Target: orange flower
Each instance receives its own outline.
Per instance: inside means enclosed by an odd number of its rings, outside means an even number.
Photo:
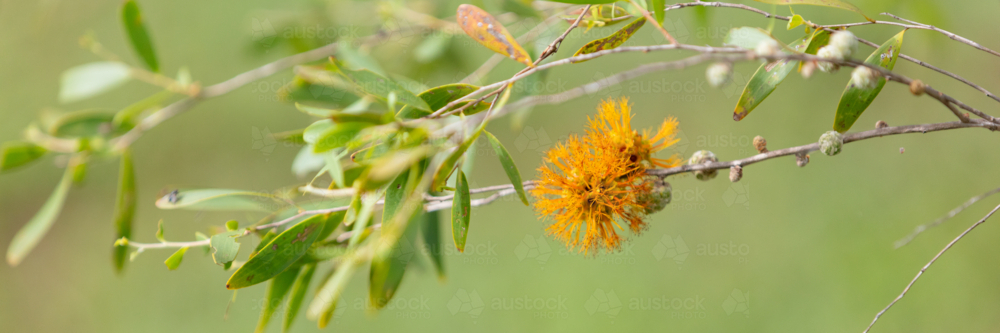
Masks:
[[[655,135],[645,132],[639,134],[631,129],[629,107],[626,98],[616,103],[610,100],[602,103],[597,117],[591,119],[586,137],[573,136],[547,152],[544,164],[539,168],[540,180],[531,193],[537,199],[535,206],[539,213],[553,219],[554,223],[546,228],[549,234],[584,253],[596,253],[601,249],[612,251],[619,249],[623,240],[617,231],[626,229],[620,224],[627,224],[629,230],[638,234],[646,228],[645,215],[655,203],[650,200],[659,179],[645,175],[645,171],[652,166],[668,167],[681,164],[679,158],[657,159],[650,157],[654,153],[678,141],[674,138],[677,122],[672,118],[666,120]]]

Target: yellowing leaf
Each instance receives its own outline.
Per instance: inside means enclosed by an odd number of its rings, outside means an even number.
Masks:
[[[595,40],[588,43],[579,49],[574,55],[574,57],[579,55],[588,54],[604,50],[615,49],[629,39],[635,32],[641,28],[646,21],[646,18],[639,18],[607,37]]]
[[[458,7],[457,14],[457,21],[465,33],[481,44],[494,51],[526,65],[532,68],[533,64],[527,52],[517,43],[515,39],[499,21],[485,11],[473,5],[467,4],[463,4]]]
[[[789,21],[787,26],[787,30],[790,30],[801,25],[802,24],[804,24],[804,20],[801,15],[796,14],[792,16],[792,17]]]

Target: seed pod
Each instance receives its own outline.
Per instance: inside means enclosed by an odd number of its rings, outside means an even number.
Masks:
[[[925,91],[926,86],[925,85],[921,80],[917,79],[914,80],[910,82],[910,91],[913,95],[918,96],[922,95]]]
[[[796,162],[797,166],[802,167],[806,166],[809,162],[809,155],[807,154],[797,154],[796,157]]]
[[[742,167],[738,165],[737,165],[730,167],[730,171],[729,178],[731,182],[737,182],[741,179],[743,174]]]
[[[644,209],[644,214],[650,214],[661,211],[663,209],[670,203],[672,196],[672,186],[661,178],[653,176],[651,176],[653,184],[652,190],[639,196],[638,201]]]
[[[754,137],[753,141],[753,145],[758,152],[760,153],[764,153],[768,152],[768,150],[766,146],[767,142],[763,137],[758,135]]]
[[[878,120],[875,125],[876,129],[881,129],[886,128],[888,127],[887,123],[882,120]]]
[[[826,155],[830,156],[834,156],[842,151],[843,143],[843,135],[836,131],[829,131],[820,136],[819,142],[820,151]]]

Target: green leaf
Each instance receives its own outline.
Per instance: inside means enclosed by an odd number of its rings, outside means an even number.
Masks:
[[[316,264],[310,264],[304,266],[293,286],[287,304],[282,328],[282,332],[288,332],[298,314],[300,308],[312,279],[316,269]]]
[[[811,54],[815,55],[821,47],[826,46],[829,42],[831,32],[826,30],[818,30],[813,32],[808,42],[804,53]]]
[[[164,261],[164,264],[167,266],[168,270],[176,270],[182,262],[184,255],[189,248],[190,247],[182,247]]]
[[[790,72],[796,68],[797,61],[781,60],[761,65],[747,83],[734,110],[733,119],[738,122],[743,119],[771,94]],[[805,49],[804,43],[812,36],[806,36],[791,45],[795,50]],[[824,35],[828,36],[829,32]]]
[[[460,252],[464,252],[464,248],[468,234],[468,229],[471,215],[470,208],[471,202],[468,184],[464,173],[459,169],[456,181],[456,190],[453,197],[452,216],[452,230],[454,242],[456,247]]]
[[[113,123],[117,129],[125,129],[130,128],[140,120],[136,119],[144,112],[153,109],[159,109],[162,103],[166,101],[169,97],[173,96],[174,92],[167,90],[163,90],[144,99],[134,103],[122,109],[116,113],[113,119]]]
[[[17,266],[24,258],[38,243],[51,227],[58,216],[62,208],[72,181],[72,167],[68,167],[65,172],[62,179],[47,201],[43,205],[33,218],[25,224],[15,235],[9,246],[6,258],[8,263],[12,266]]]
[[[238,229],[239,227],[239,222],[236,220],[231,220],[226,222],[225,226],[228,232],[229,231],[234,231]]]
[[[342,223],[347,212],[345,211],[339,211],[327,214],[326,215],[326,221],[325,225],[320,234],[317,238],[317,242],[324,240],[332,234],[339,226]]]
[[[261,333],[266,331],[266,327],[274,313],[281,305],[282,301],[285,297],[296,281],[300,271],[298,268],[292,268],[283,272],[270,281],[268,286],[264,300],[265,302],[259,318],[255,333]]]
[[[48,125],[48,132],[59,137],[82,137],[105,136],[113,133],[114,128],[113,124],[114,112],[107,110],[93,109],[66,113],[60,116]]]
[[[236,258],[240,248],[240,243],[236,242],[236,237],[244,233],[241,231],[230,231],[214,235],[210,239],[210,244],[213,250],[212,256],[215,263],[223,266],[228,269],[228,265]]]
[[[523,186],[521,177],[518,169],[515,163],[509,153],[499,140],[493,135],[487,131],[484,131],[500,161],[508,177],[521,200],[525,205],[529,205]]]
[[[196,189],[194,190],[181,190],[174,194],[169,194],[156,201],[156,206],[161,209],[179,209],[205,211],[263,211],[272,212],[278,202],[272,195],[267,193],[228,189]]]
[[[422,212],[417,219],[421,225],[421,233],[423,242],[427,249],[428,254],[435,267],[439,279],[444,279],[445,275],[443,254],[442,252],[443,248],[441,244],[440,235],[440,214],[437,212]]]
[[[422,92],[417,95],[429,105],[429,110],[422,110],[409,106],[407,106],[400,110],[397,116],[401,118],[416,119],[428,115],[437,110],[458,99],[478,90],[480,88],[473,85],[461,83],[454,83],[431,88]],[[462,112],[466,115],[471,115],[489,109],[490,102],[481,101],[477,105],[468,107]],[[469,102],[458,103],[457,107],[461,107],[468,104]]]
[[[583,1],[584,4],[589,3],[595,4],[602,3],[605,4],[592,6],[586,15],[585,13],[580,23],[581,27],[586,26],[588,30],[594,27],[608,27],[613,25],[630,19],[635,17],[622,7],[611,2],[593,1]],[[561,19],[572,25],[579,17],[584,8],[580,8],[563,15]]]
[[[272,240],[233,274],[227,282],[227,289],[237,289],[247,287],[268,280],[284,271],[305,254],[309,247],[319,238],[326,223],[326,216],[321,214],[313,216],[287,229]]]
[[[444,54],[448,47],[452,37],[452,34],[440,32],[432,34],[424,39],[413,51],[414,57],[417,62],[423,64],[429,63],[439,58]]]
[[[126,149],[122,154],[119,172],[118,189],[114,215],[115,219],[116,238],[130,238],[136,205],[136,195],[132,155],[130,149]],[[122,273],[127,257],[128,246],[115,246],[113,256],[116,272]]]
[[[658,22],[662,23],[664,19],[665,15],[665,0],[648,0],[648,9],[654,16],[657,21]]]
[[[626,41],[637,31],[643,26],[646,20],[643,16],[630,23],[614,33],[607,37],[595,40],[588,43],[579,49],[573,56],[576,56],[593,53],[600,51],[613,49],[618,47]],[[661,9],[661,17],[662,15],[662,1],[660,1]],[[576,62],[582,62],[587,60],[585,60]]]
[[[267,244],[277,236],[277,233],[272,229],[265,234],[261,237],[260,241],[254,250],[249,257],[251,258],[264,248]]]
[[[159,72],[159,67],[156,55],[154,51],[150,36],[144,24],[142,15],[137,5],[134,0],[129,0],[124,3],[122,7],[122,18],[123,24],[131,42],[133,48],[151,71],[155,72]]]
[[[106,62],[95,62],[77,66],[64,71],[61,77],[60,84],[59,101],[63,103],[69,103],[85,99],[108,91],[125,83],[131,78],[129,65],[119,62],[108,61]]]
[[[360,264],[355,259],[349,258],[335,268],[335,272],[331,276],[318,291],[312,302],[307,310],[307,317],[318,321],[319,328],[325,328],[329,323],[336,308],[337,303],[351,277]]]
[[[787,30],[791,30],[805,23],[805,22],[801,15],[795,14],[794,14],[787,24]]]
[[[432,152],[431,147],[423,146],[407,149],[390,153],[373,161],[372,166],[369,170],[367,182],[371,183],[365,185],[369,187],[377,187],[395,177],[415,164],[420,162]]]
[[[885,76],[879,76],[878,81],[875,87],[870,89],[866,89],[862,87],[856,87],[853,83],[849,82],[843,93],[837,108],[833,129],[842,133],[848,131],[855,122],[878,95],[886,83]],[[866,64],[881,67],[888,70],[892,70],[900,53],[905,29],[883,44],[870,55],[864,62]]]
[[[369,301],[377,309],[383,308],[393,296],[401,281],[407,265],[415,252],[413,245],[418,228],[417,223],[407,223],[405,232],[398,238],[392,239],[384,232],[379,238],[379,242],[375,248],[375,255],[372,260],[369,283]],[[384,228],[393,227],[392,223],[398,220],[393,218],[402,202],[406,198],[407,184],[411,170],[398,176],[388,187],[386,191],[382,220]],[[409,218],[402,221],[409,221]]]
[[[779,5],[810,5],[823,6],[842,9],[852,11],[862,15],[869,21],[874,21],[869,18],[857,7],[845,1],[837,0],[756,0],[754,1],[765,3]]]
[[[165,242],[163,221],[162,219],[158,221],[157,226],[157,230],[155,236],[155,238],[161,242]]]
[[[326,118],[331,116],[338,111],[336,110],[323,108],[304,105],[300,103],[296,102],[295,106],[298,110],[310,115],[317,117]]]
[[[314,152],[319,153],[342,147],[356,137],[360,132],[366,128],[371,127],[372,123],[360,122],[348,122],[344,123],[336,123],[325,132],[318,137],[313,144]]]
[[[432,189],[435,191],[439,191],[445,185],[455,166],[458,161],[475,141],[484,130],[486,122],[485,120],[482,125],[465,141],[456,148],[439,166],[435,173]]]
[[[324,119],[313,122],[305,129],[303,133],[303,140],[307,143],[313,145],[317,142],[322,135],[330,130],[334,127],[334,122],[330,119]]]
[[[8,171],[27,164],[43,156],[48,151],[44,148],[28,142],[16,141],[4,142],[0,147],[0,172]]]
[[[330,67],[333,71],[341,74],[348,82],[352,83],[357,90],[384,100],[388,100],[390,93],[395,93],[398,102],[412,106],[419,109],[429,110],[429,106],[420,98],[394,81],[369,70],[365,69],[359,70],[350,70],[338,65],[335,59],[331,58]]]

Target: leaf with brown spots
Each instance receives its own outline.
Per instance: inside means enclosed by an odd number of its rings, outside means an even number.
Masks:
[[[515,39],[500,22],[487,12],[478,7],[468,4],[463,4],[458,7],[457,14],[457,21],[466,34],[481,44],[494,51],[526,65],[532,68],[533,64],[527,52],[517,43]]]
[[[309,248],[319,237],[327,219],[326,215],[320,214],[308,218],[289,228],[275,237],[269,243],[262,247],[258,253],[252,257],[231,276],[227,284],[227,289],[237,289],[246,287],[266,281],[280,274],[291,266],[306,253]]]
[[[639,18],[607,37],[595,40],[588,43],[579,49],[573,56],[577,56],[616,48],[629,39],[635,32],[641,28],[646,21],[646,18]],[[578,62],[586,61],[587,60],[577,61]]]

